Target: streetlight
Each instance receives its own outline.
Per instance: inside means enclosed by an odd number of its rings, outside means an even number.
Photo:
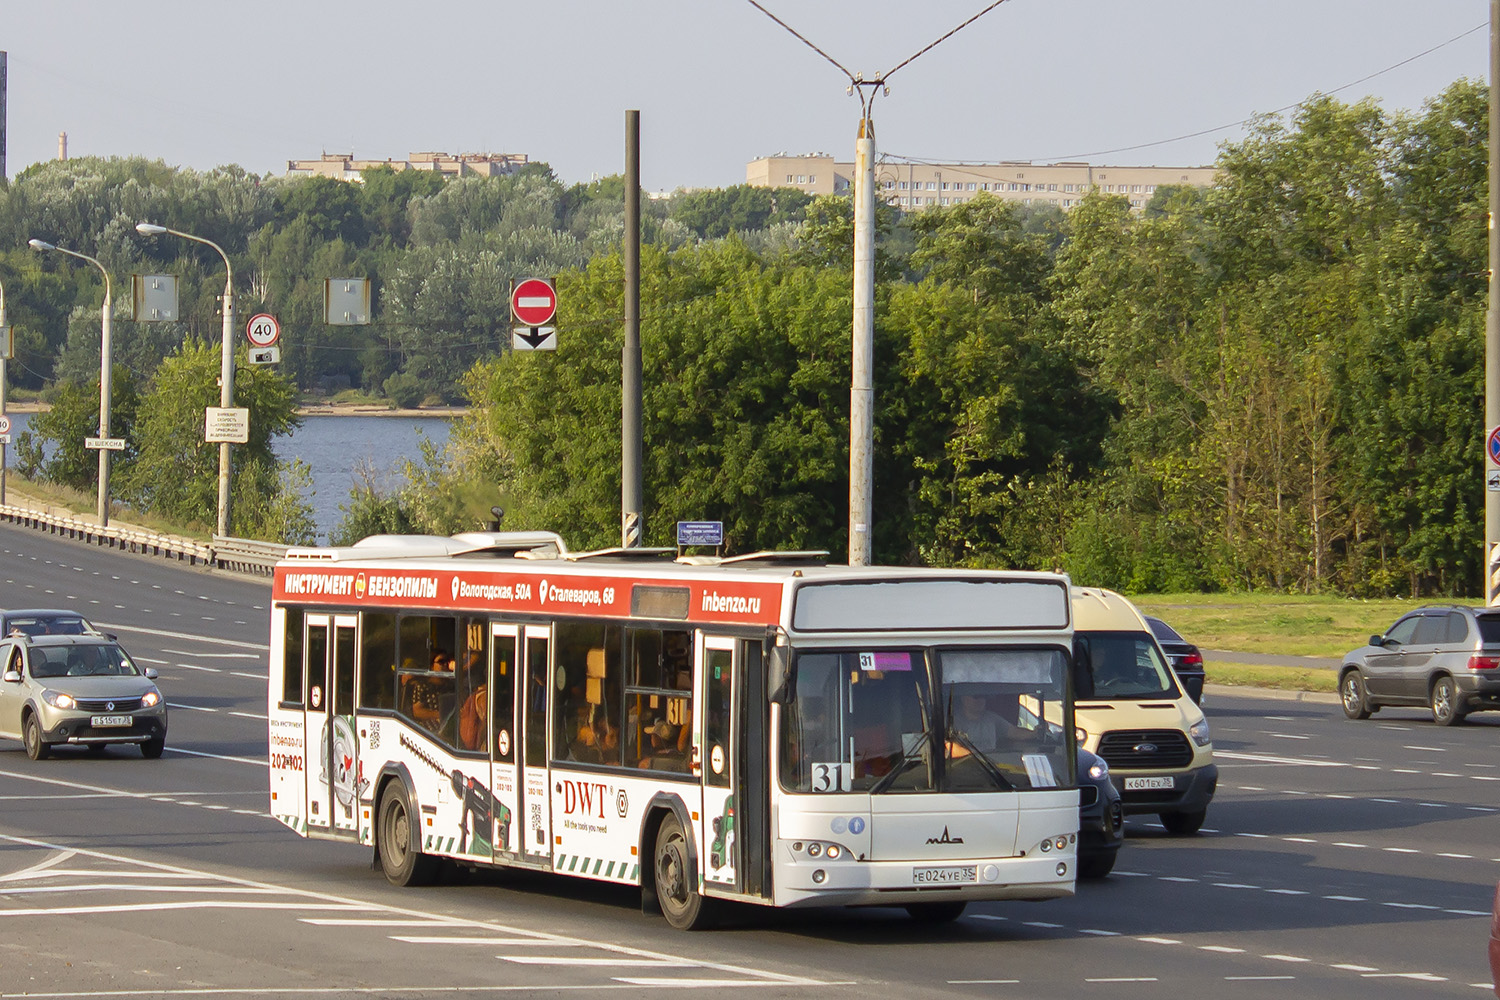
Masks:
[[[54,251],[86,261],[100,270],[105,282],[105,292],[101,315],[101,366],[100,409],[98,433],[101,440],[110,437],[112,355],[112,283],[108,272],[98,260],[90,256],[36,239],[30,239],[29,246],[39,252]],[[109,479],[112,450],[101,446],[99,450],[98,467],[98,517],[101,527],[108,525],[109,507]]]
[[[222,348],[220,382],[221,390],[220,406],[224,408],[232,407],[235,371],[233,353],[234,321],[234,305],[231,263],[225,251],[211,240],[151,223],[137,223],[136,230],[141,236],[150,237],[168,234],[212,247],[222,258],[226,267],[226,281],[222,298]],[[218,504],[217,536],[228,536],[230,520],[231,444],[222,440],[219,455]]]
[[[6,414],[7,394],[7,371],[8,353],[0,351],[0,418]],[[0,505],[6,502],[5,490],[7,465],[7,445],[0,440]],[[5,293],[3,283],[0,283],[0,336],[3,336],[6,329]],[[15,341],[11,338],[12,346]]]

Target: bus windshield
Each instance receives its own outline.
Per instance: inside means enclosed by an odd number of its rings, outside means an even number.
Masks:
[[[799,654],[795,663],[795,695],[783,713],[780,743],[780,778],[783,789],[794,792],[868,791],[875,794],[924,791],[969,792],[1062,787],[1074,784],[1070,739],[1052,720],[1063,718],[1067,657],[1061,649],[963,647],[869,651],[818,651]]]

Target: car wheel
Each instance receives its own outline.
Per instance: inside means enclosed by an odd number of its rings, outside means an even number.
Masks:
[[[382,798],[378,814],[377,831],[377,847],[383,872],[390,882],[399,886],[414,886],[430,884],[435,878],[439,870],[438,859],[424,853],[412,837],[411,806],[405,787],[400,781],[392,781]]]
[[[1093,880],[1104,879],[1113,871],[1119,851],[1110,851],[1095,854],[1083,855],[1078,858],[1078,876],[1082,879]]]
[[[681,822],[674,813],[668,813],[663,819],[657,833],[653,854],[653,869],[657,899],[667,922],[677,930],[698,930],[708,925],[710,914],[707,902],[696,888],[697,877],[696,868],[692,865],[688,839]]]
[[[1345,716],[1352,720],[1367,720],[1371,714],[1367,699],[1364,682],[1361,673],[1357,670],[1349,670],[1340,681],[1340,696]]]
[[[34,714],[28,714],[23,724],[23,739],[27,756],[33,760],[41,760],[47,758],[50,753],[50,746],[44,741],[39,724]]]
[[[163,754],[165,747],[165,736],[147,740],[140,744],[142,755],[148,759],[159,759]]]
[[[912,919],[920,922],[932,924],[950,923],[958,919],[966,909],[966,902],[957,901],[906,904],[905,908]]]
[[[1160,813],[1159,817],[1163,825],[1169,833],[1180,836],[1197,834],[1206,818],[1206,809],[1194,811]]]
[[[1434,681],[1430,694],[1430,706],[1435,724],[1442,726],[1451,726],[1461,722],[1464,714],[1459,707],[1456,685],[1451,677],[1442,676]]]

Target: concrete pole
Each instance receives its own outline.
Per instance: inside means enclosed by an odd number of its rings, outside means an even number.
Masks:
[[[234,296],[232,282],[232,271],[226,254],[215,245],[224,258],[226,266],[226,282],[222,300],[223,323],[220,384],[221,388],[221,407],[233,407],[235,370],[234,361]],[[232,466],[231,447],[230,442],[219,442],[218,512],[217,535],[228,536],[230,532],[230,493]]]
[[[7,413],[7,396],[8,386],[7,367],[8,359],[0,355],[0,416]],[[6,477],[8,462],[7,445],[0,441],[0,505],[6,504]],[[0,331],[7,327],[4,286],[0,283]],[[10,339],[13,346],[14,337]]]
[[[1500,213],[1500,94],[1496,93],[1500,85],[1500,0],[1490,0],[1490,59],[1488,179],[1489,193],[1488,231],[1488,261],[1489,275],[1485,341],[1485,397],[1484,420],[1487,435],[1500,425],[1500,311],[1500,229],[1496,226]],[[1487,604],[1494,604],[1500,596],[1500,566],[1496,565],[1500,549],[1500,494],[1485,485],[1485,544],[1486,564],[1484,593]],[[1487,455],[1481,457],[1481,465],[1487,480],[1491,464]]]
[[[854,207],[853,318],[850,436],[849,565],[854,566],[870,565],[872,556],[873,430],[874,395],[873,380],[875,226],[874,185],[875,144],[872,121],[865,117],[860,123],[856,145]]]
[[[626,153],[624,198],[625,228],[622,251],[624,270],[624,339],[622,365],[622,547],[633,548],[643,545],[643,504],[642,355],[640,339],[640,190],[639,167],[639,110],[626,110]]]
[[[101,371],[99,436],[104,439],[110,437],[112,397],[112,287],[108,273],[101,267],[105,281],[105,293],[101,319]],[[98,457],[98,518],[101,526],[108,526],[110,495],[110,475],[112,450],[101,446]]]

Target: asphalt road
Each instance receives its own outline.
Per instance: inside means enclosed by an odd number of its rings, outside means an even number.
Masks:
[[[1169,838],[1150,816],[1133,818],[1115,876],[1050,904],[979,904],[954,926],[924,929],[897,911],[737,912],[723,929],[685,936],[640,913],[635,893],[558,877],[498,872],[461,884],[402,890],[387,885],[363,848],[301,840],[266,816],[264,703],[267,584],[210,574],[0,526],[0,579],[6,604],[76,606],[116,634],[138,659],[157,666],[172,710],[167,754],[154,762],[123,746],[98,759],[60,749],[49,761],[29,762],[19,744],[0,742],[0,998],[30,997],[570,995],[691,989],[718,995],[746,989],[773,996],[1109,998],[1417,997],[1488,997],[1487,917],[1500,867],[1500,714],[1443,731],[1418,711],[1385,710],[1367,723],[1348,723],[1333,705],[1216,695],[1209,704],[1222,782],[1201,837]]]

